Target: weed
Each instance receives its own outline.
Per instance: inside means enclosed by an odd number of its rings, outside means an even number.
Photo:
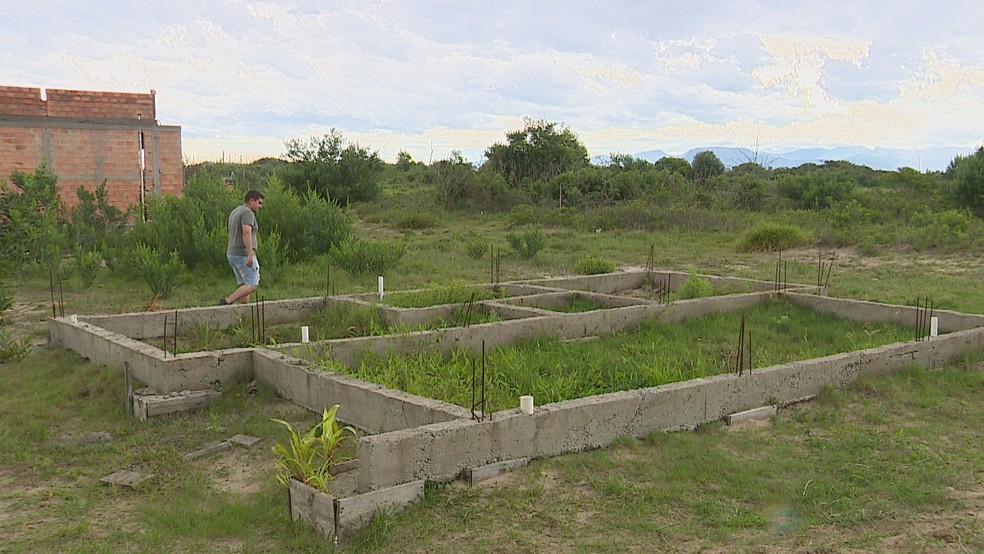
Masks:
[[[709,281],[698,276],[693,268],[689,273],[688,279],[674,290],[671,295],[671,299],[676,300],[681,300],[701,298],[714,295],[714,290]]]
[[[767,222],[759,224],[743,233],[738,241],[737,248],[739,252],[763,251],[768,252],[787,249],[806,243],[806,233],[794,225]]]
[[[536,226],[529,226],[521,232],[511,232],[506,235],[506,238],[513,250],[523,259],[531,259],[535,257],[539,251],[543,249],[546,244],[546,236],[542,230]]]
[[[616,262],[595,255],[589,255],[579,259],[574,268],[575,272],[579,274],[590,275],[609,273],[616,271]]]
[[[327,484],[332,479],[331,468],[334,463],[336,450],[345,439],[355,440],[356,434],[351,426],[341,426],[335,418],[340,405],[336,404],[329,408],[324,408],[321,420],[303,435],[289,423],[280,419],[271,419],[275,422],[284,425],[289,431],[288,446],[278,442],[273,448],[273,452],[277,455],[276,466],[278,480],[283,486],[288,487],[291,479],[295,479],[319,490],[327,492]]]

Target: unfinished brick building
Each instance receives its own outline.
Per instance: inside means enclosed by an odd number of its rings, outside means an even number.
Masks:
[[[59,197],[69,208],[78,202],[76,191],[80,185],[91,191],[104,182],[111,203],[122,209],[132,205],[141,205],[151,195],[180,194],[183,184],[183,168],[180,126],[161,126],[156,119],[156,94],[81,91],[0,86],[0,179],[7,181],[14,171],[32,173],[45,159],[58,180]]]

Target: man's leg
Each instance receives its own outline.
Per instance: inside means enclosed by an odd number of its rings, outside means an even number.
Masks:
[[[257,285],[241,284],[234,292],[224,299],[227,304],[233,304],[240,301],[247,302],[251,293],[255,291],[258,287]]]

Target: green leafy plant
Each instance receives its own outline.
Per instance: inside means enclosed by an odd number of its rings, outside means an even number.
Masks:
[[[466,253],[470,257],[474,259],[481,259],[489,251],[489,243],[488,239],[473,232],[467,232],[462,238]]]
[[[527,228],[521,232],[511,232],[506,235],[507,240],[513,249],[519,256],[525,259],[532,259],[546,244],[546,235],[538,226],[527,226]]]
[[[133,252],[133,264],[137,272],[150,288],[152,293],[166,297],[171,294],[179,279],[185,270],[185,265],[181,260],[176,250],[170,252],[168,256],[161,255],[157,250],[145,244],[138,244]]]
[[[3,312],[12,307],[13,303],[13,296],[10,294],[4,281],[2,275],[0,275],[0,325],[4,322]]]
[[[681,300],[707,297],[713,295],[713,287],[708,281],[698,276],[694,270],[691,270],[689,274],[688,279],[675,290],[672,295],[673,299]]]
[[[25,337],[18,339],[14,338],[8,330],[4,329],[0,329],[0,364],[10,361],[19,361],[31,354],[32,350],[29,340]]]
[[[94,282],[97,273],[102,263],[102,254],[98,251],[86,251],[79,245],[75,250],[74,258],[72,268],[76,274],[81,278],[84,288],[90,288]]]
[[[341,426],[335,417],[340,405],[336,404],[323,410],[322,419],[303,435],[288,422],[278,419],[271,420],[285,426],[290,434],[288,444],[277,443],[272,449],[276,457],[277,481],[288,488],[291,479],[295,479],[312,487],[326,492],[328,483],[332,479],[331,468],[335,460],[336,449],[345,441],[356,438],[356,431],[350,426]]]
[[[574,268],[576,273],[580,274],[589,275],[601,274],[614,272],[616,269],[616,265],[614,261],[594,255],[589,255],[582,258],[576,263]]]

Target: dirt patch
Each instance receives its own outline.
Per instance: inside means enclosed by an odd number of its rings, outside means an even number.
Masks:
[[[274,476],[272,463],[265,459],[261,459],[253,450],[247,450],[240,447],[233,447],[233,449],[218,456],[206,459],[202,462],[209,465],[209,475],[210,481],[215,488],[222,491],[238,494],[252,494],[261,490]],[[263,448],[264,444],[262,441],[251,448],[256,449]]]
[[[9,331],[13,339],[29,338],[31,346],[44,346],[47,342],[45,335],[47,318],[51,316],[50,307],[31,304],[15,301],[11,307],[2,314],[4,322],[3,328]]]

